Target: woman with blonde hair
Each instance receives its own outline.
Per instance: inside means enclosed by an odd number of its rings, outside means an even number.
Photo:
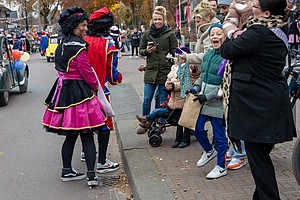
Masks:
[[[142,115],[144,116],[149,114],[151,109],[151,104],[156,88],[158,89],[158,96],[159,104],[167,100],[167,94],[165,86],[167,75],[170,72],[172,64],[170,60],[165,57],[169,54],[175,55],[175,50],[177,46],[177,40],[174,32],[171,27],[167,24],[166,19],[166,9],[162,6],[157,6],[154,11],[152,17],[150,24],[150,29],[146,30],[143,35],[140,46],[139,53],[142,56],[146,56],[146,67],[142,69],[145,71],[144,78],[144,96],[142,110]],[[138,135],[144,133],[148,130],[144,127],[140,127],[137,131]]]
[[[206,4],[204,3],[200,3],[195,9],[193,15],[194,13],[194,19],[196,24],[197,34],[197,41],[194,49],[194,53],[189,54],[183,53],[182,57],[186,57],[186,61],[189,64],[201,64],[203,56],[204,53],[212,48],[212,46],[209,38],[208,29],[211,25],[216,23],[220,23],[220,22],[216,17],[216,12],[210,7]]]

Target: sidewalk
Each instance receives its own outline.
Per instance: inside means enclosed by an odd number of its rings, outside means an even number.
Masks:
[[[137,63],[144,64],[144,59],[129,59],[125,57],[120,60],[119,69],[123,74],[124,80],[122,84],[111,88],[112,104],[116,115],[115,119],[117,136],[123,162],[132,190],[133,195],[135,200],[169,200],[173,199],[184,200],[217,200],[222,199],[231,200],[252,199],[254,184],[248,163],[245,167],[235,171],[228,170],[228,175],[224,177],[214,180],[207,180],[205,177],[213,168],[217,160],[215,159],[203,167],[196,167],[196,163],[199,159],[202,151],[197,141],[192,137],[190,146],[183,149],[175,149],[171,148],[175,138],[175,127],[170,127],[162,136],[163,140],[161,146],[157,148],[153,148],[149,145],[147,134],[139,135],[135,133],[139,123],[134,116],[141,113],[141,109],[143,92],[143,74],[136,70]],[[277,144],[271,154],[276,172],[279,190],[282,200],[291,199],[291,200],[300,199],[300,188],[297,184],[292,171],[291,158],[294,141],[281,144]],[[297,118],[300,119],[299,113]]]

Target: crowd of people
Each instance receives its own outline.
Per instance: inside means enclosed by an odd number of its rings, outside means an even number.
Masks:
[[[160,7],[155,8],[152,18],[150,30],[143,35],[139,53],[146,57],[146,64],[139,66],[139,70],[144,72],[144,96],[141,115],[136,116],[140,124],[137,133],[141,134],[146,132],[154,121],[159,124],[163,124],[162,117],[175,112],[180,119],[183,106],[173,102],[180,102],[184,104],[190,104],[185,94],[194,96],[193,101],[199,102],[200,109],[197,116],[190,116],[191,120],[196,117],[194,128],[191,132],[196,138],[203,150],[202,155],[196,165],[201,168],[217,156],[216,166],[205,177],[212,180],[227,175],[227,169],[236,170],[246,165],[246,155],[256,186],[252,199],[280,199],[275,173],[270,154],[275,144],[287,141],[291,141],[296,134],[286,81],[282,73],[286,60],[287,53],[292,44],[288,39],[288,16],[295,7],[295,1],[275,0],[270,1],[262,0],[248,0],[244,1],[234,0],[208,0],[200,3],[194,10],[193,14],[197,31],[197,40],[194,52],[184,51],[180,44],[180,31],[177,27],[176,33],[165,34],[168,26],[165,20],[165,10]],[[179,147],[182,142],[182,132],[178,123],[173,148]],[[188,89],[184,86],[191,85],[192,71],[196,68],[200,75],[197,81]],[[151,104],[155,91],[158,97],[157,108],[150,112]],[[205,123],[210,121],[212,128],[212,137],[204,128]],[[161,37],[169,39],[162,42]],[[174,49],[179,51],[182,53],[174,53]],[[169,61],[173,59],[175,61],[173,65]],[[299,43],[298,36],[294,43]],[[189,145],[181,145],[182,149]],[[187,73],[182,73],[188,67]],[[182,95],[173,95],[178,92]],[[262,175],[268,178],[261,179]],[[167,42],[167,46],[161,47]],[[226,167],[225,161],[229,161]],[[176,138],[179,134],[181,139]]]
[[[62,157],[63,163],[61,177],[63,181],[77,180],[87,177],[88,186],[98,185],[98,178],[95,172],[104,173],[117,170],[120,166],[106,158],[107,147],[113,124],[111,119],[114,115],[109,102],[109,92],[107,84],[116,85],[122,82],[122,76],[117,67],[120,52],[124,51],[126,46],[128,51],[132,51],[131,57],[140,55],[146,58],[146,63],[138,68],[144,75],[144,94],[141,115],[136,116],[140,123],[137,134],[146,133],[153,122],[163,124],[166,120],[163,116],[175,114],[179,122],[187,105],[192,103],[200,109],[193,118],[194,124],[190,127],[178,122],[176,129],[175,140],[172,148],[185,148],[189,146],[191,135],[195,136],[203,151],[195,155],[200,157],[195,166],[203,167],[217,156],[215,167],[206,175],[207,179],[216,179],[227,175],[227,169],[236,170],[246,165],[246,155],[256,186],[252,199],[280,199],[275,173],[270,154],[275,144],[292,140],[296,133],[286,81],[282,73],[290,46],[288,38],[288,10],[294,9],[296,1],[276,0],[248,0],[244,1],[234,0],[204,0],[193,11],[197,32],[197,42],[193,52],[179,44],[180,28],[175,32],[167,23],[167,9],[162,6],[156,6],[153,12],[149,29],[139,29],[121,31],[114,27],[114,19],[110,10],[104,7],[94,12],[88,17],[84,10],[76,6],[63,11],[59,20],[62,32],[62,37],[56,50],[55,67],[58,76],[45,102],[47,107],[43,119],[43,125],[48,132],[53,132],[66,137],[62,147]],[[87,164],[87,175],[77,172],[72,166],[72,157],[75,143],[79,134],[82,142],[82,158]],[[98,136],[98,161],[96,157],[96,149],[93,137],[94,133]],[[203,128],[208,121],[212,127],[212,135]],[[151,112],[151,104],[155,95],[157,96],[155,109]],[[192,102],[187,100],[193,98]]]

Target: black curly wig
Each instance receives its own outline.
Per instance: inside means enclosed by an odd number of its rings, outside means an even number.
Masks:
[[[60,18],[58,21],[58,22],[61,27],[61,31],[63,35],[68,35],[73,34],[74,29],[81,23],[86,20],[88,21],[88,17],[86,13],[83,9],[76,6],[68,8],[65,10],[64,10],[60,16]]]
[[[103,35],[103,34],[108,32],[110,28],[110,27],[114,25],[114,18],[111,12],[107,13],[109,14],[103,16],[99,19],[96,19],[91,22],[88,23],[88,28],[87,35],[92,36],[94,36]]]

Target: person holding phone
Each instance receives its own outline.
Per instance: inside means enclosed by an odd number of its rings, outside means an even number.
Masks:
[[[157,87],[158,93],[158,98],[159,104],[167,100],[167,94],[165,84],[167,78],[167,74],[170,72],[172,64],[170,60],[166,58],[168,53],[175,55],[175,50],[177,47],[177,42],[175,34],[171,27],[166,23],[166,9],[162,6],[157,6],[154,11],[152,17],[150,29],[146,30],[143,35],[140,46],[139,55],[147,57],[144,78],[144,96],[142,110],[142,115],[144,116],[149,114],[151,109],[151,103],[156,89]],[[146,132],[148,128],[140,127],[137,131],[138,134],[142,134]]]

